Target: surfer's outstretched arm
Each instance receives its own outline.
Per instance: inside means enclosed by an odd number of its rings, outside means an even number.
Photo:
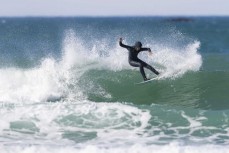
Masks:
[[[140,52],[141,51],[148,51],[150,56],[151,54],[152,56],[152,52],[150,48],[141,48]]]
[[[127,45],[126,45],[122,43],[123,39],[121,37],[119,40],[119,45],[124,48],[128,49],[132,47]]]
[[[151,52],[151,49],[149,48],[141,48],[140,51],[147,51]]]

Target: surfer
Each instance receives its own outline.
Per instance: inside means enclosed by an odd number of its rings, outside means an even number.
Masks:
[[[142,43],[138,41],[136,42],[134,46],[131,46],[125,45],[122,43],[123,39],[121,37],[119,40],[119,45],[124,48],[125,48],[129,51],[129,55],[128,60],[130,65],[134,67],[139,67],[140,69],[141,74],[145,82],[146,81],[150,79],[147,79],[146,75],[145,74],[144,68],[146,68],[150,70],[156,74],[156,75],[160,75],[158,74],[160,73],[151,66],[145,62],[141,60],[137,57],[140,52],[143,51],[148,51],[151,56],[152,54],[151,49],[149,48],[142,48]]]

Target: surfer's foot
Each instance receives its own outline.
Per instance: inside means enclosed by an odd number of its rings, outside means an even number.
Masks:
[[[154,73],[157,75],[161,74],[157,71]]]
[[[144,81],[150,80],[151,79],[145,78],[144,77]]]

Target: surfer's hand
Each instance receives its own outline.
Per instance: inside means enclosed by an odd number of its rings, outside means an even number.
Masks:
[[[149,54],[151,57],[153,53],[152,52],[150,48],[148,48]]]
[[[154,54],[150,51],[149,50],[149,55],[152,56]]]
[[[119,40],[121,43],[123,40],[122,36]]]

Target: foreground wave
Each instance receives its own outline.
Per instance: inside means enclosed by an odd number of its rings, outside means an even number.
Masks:
[[[134,90],[127,89],[136,82],[141,80],[138,74],[138,69],[134,69],[128,65],[126,52],[121,49],[118,45],[112,50],[108,52],[104,55],[103,51],[98,50],[95,45],[91,50],[86,49],[78,39],[73,30],[66,31],[66,36],[63,42],[63,55],[61,60],[56,60],[53,58],[45,58],[40,65],[31,69],[9,68],[0,69],[1,73],[0,84],[1,85],[0,90],[3,95],[0,99],[3,102],[20,102],[24,103],[29,102],[57,101],[63,98],[75,97],[75,100],[79,100],[80,96],[84,99],[93,94],[98,94],[98,96],[107,97],[112,97],[112,95],[119,91],[118,88],[122,87],[130,92],[134,92]],[[201,56],[198,54],[197,50],[199,46],[199,42],[195,42],[189,45],[183,50],[176,50],[172,48],[166,48],[158,49],[154,54],[153,59],[142,56],[144,58],[151,64],[155,66],[162,74],[161,80],[170,80],[182,77],[185,73],[198,71],[200,69],[202,62]],[[120,85],[114,93],[108,93],[112,84]],[[108,89],[103,89],[104,82],[107,83]],[[127,102],[137,101],[133,99],[127,100]],[[122,97],[122,95],[117,95],[116,97]],[[97,91],[93,89],[97,87]]]

